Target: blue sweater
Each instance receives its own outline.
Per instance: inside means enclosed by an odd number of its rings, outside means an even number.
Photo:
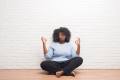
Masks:
[[[47,53],[44,55],[45,59],[55,61],[65,61],[71,59],[71,58],[79,56],[80,55],[76,54],[76,52],[74,48],[73,47],[72,43],[68,42],[69,43],[65,42],[64,44],[61,44],[57,42],[52,42],[48,49],[48,53]]]

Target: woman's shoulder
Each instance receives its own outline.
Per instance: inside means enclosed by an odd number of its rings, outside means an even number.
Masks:
[[[57,45],[58,43],[55,42],[51,42],[50,45],[50,47],[53,47]]]
[[[70,45],[73,46],[73,42],[69,42]]]
[[[68,45],[69,46],[72,48],[73,47],[73,43],[71,42],[69,42]]]

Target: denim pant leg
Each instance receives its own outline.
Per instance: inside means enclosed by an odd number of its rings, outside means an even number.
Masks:
[[[65,74],[69,74],[70,73],[76,68],[80,66],[83,62],[83,58],[81,57],[73,57],[75,58],[71,58],[68,62],[67,66],[64,67],[63,70]]]
[[[61,70],[59,63],[58,63],[55,61],[45,60],[47,61],[43,61],[40,65],[42,69],[50,73],[54,73],[60,70]]]

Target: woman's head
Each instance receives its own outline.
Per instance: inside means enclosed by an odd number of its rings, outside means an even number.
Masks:
[[[63,42],[61,43],[65,42],[69,42],[70,41],[71,33],[68,29],[69,28],[61,27],[59,28],[54,30],[53,35],[53,41],[56,42]]]

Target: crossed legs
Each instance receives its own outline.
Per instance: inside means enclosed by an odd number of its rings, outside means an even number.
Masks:
[[[71,58],[70,60],[65,61],[61,63],[54,61],[47,60],[42,62],[40,65],[42,69],[50,73],[57,73],[57,76],[61,76],[63,74],[69,74],[75,69],[80,66],[83,62],[83,58],[81,57],[73,57],[75,58]]]

